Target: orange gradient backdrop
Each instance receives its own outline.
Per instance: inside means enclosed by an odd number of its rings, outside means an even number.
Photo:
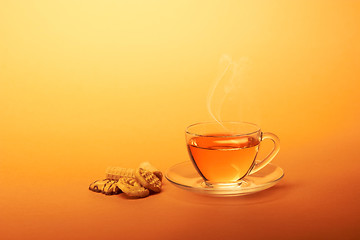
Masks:
[[[281,138],[281,150],[274,163],[284,168],[286,175],[280,188],[272,196],[262,195],[245,200],[253,208],[246,210],[243,204],[238,217],[231,215],[230,207],[218,214],[232,222],[218,221],[214,231],[225,229],[229,237],[239,233],[231,227],[234,220],[240,218],[243,211],[250,222],[248,227],[268,224],[251,213],[260,215],[264,210],[266,222],[274,222],[268,230],[270,237],[281,231],[299,238],[316,233],[327,234],[327,226],[340,219],[338,231],[331,227],[333,236],[340,236],[345,232],[355,237],[360,213],[355,201],[359,200],[358,170],[360,166],[357,136],[359,132],[360,46],[360,4],[356,1],[96,1],[40,1],[15,1],[1,0],[0,5],[0,180],[3,189],[0,193],[0,230],[6,239],[23,239],[27,236],[81,238],[99,237],[94,229],[98,225],[94,219],[103,219],[105,223],[116,219],[116,215],[107,216],[100,211],[115,211],[128,217],[132,208],[153,209],[151,214],[159,213],[160,223],[149,227],[163,230],[157,235],[171,239],[167,234],[177,233],[186,238],[177,227],[187,229],[191,215],[180,214],[187,210],[205,217],[212,208],[201,204],[202,199],[174,188],[167,182],[163,193],[138,202],[95,195],[86,189],[90,182],[102,177],[107,166],[136,167],[141,161],[149,161],[164,171],[172,165],[189,159],[185,148],[184,128],[191,123],[212,120],[205,103],[208,92],[218,73],[219,60],[224,53],[235,59],[246,57],[252,63],[239,84],[239,93],[228,97],[222,109],[222,119],[256,122],[266,131],[275,132]],[[272,199],[263,210],[260,198]],[[208,199],[214,208],[221,209],[221,204]],[[166,218],[173,219],[168,229],[164,228]],[[96,208],[94,215],[86,215],[91,208]],[[140,223],[144,224],[152,218],[141,218]],[[300,226],[307,230],[302,233],[294,225]],[[275,222],[284,225],[283,229],[275,227]],[[186,195],[183,202],[177,200],[182,194]],[[303,223],[312,219],[315,225]],[[337,203],[346,209],[336,209]],[[279,203],[275,198],[287,200]],[[289,210],[293,215],[285,217]]]

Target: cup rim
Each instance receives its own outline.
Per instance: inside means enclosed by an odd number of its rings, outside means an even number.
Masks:
[[[185,129],[185,133],[188,134],[195,136],[202,137],[209,137],[216,138],[216,137],[220,138],[233,137],[244,136],[254,134],[258,132],[261,132],[261,128],[256,124],[250,122],[238,121],[224,121],[220,122],[216,121],[210,121],[206,122],[198,122],[190,125]],[[240,124],[238,123],[251,125],[257,128],[257,130],[251,132],[239,134],[223,135],[199,134],[189,131],[189,128],[199,125],[210,124],[215,124],[213,123],[217,123],[221,125],[221,123]]]

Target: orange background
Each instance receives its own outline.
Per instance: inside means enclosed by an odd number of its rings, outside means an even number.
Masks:
[[[360,72],[360,5],[358,1],[96,1],[63,0],[59,1],[20,1],[0,0],[0,239],[94,239],[131,237],[135,239],[261,239],[303,239],[313,237],[319,239],[355,239],[360,237],[359,151],[358,140]],[[197,195],[178,189],[165,180],[162,193],[143,199],[126,199],[123,195],[109,196],[93,193],[87,189],[90,182],[103,177],[107,166],[136,167],[141,161],[149,161],[163,171],[174,164],[188,160],[184,138],[184,128],[191,123],[212,120],[205,105],[208,92],[217,74],[219,60],[224,53],[236,59],[246,57],[252,64],[237,88],[223,105],[222,119],[256,122],[266,131],[275,132],[281,138],[281,151],[273,162],[285,170],[285,178],[275,187],[257,194],[232,198],[214,198]]]

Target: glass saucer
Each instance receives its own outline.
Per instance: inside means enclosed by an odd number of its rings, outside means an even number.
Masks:
[[[283,170],[279,167],[273,164],[269,164],[259,171],[253,174],[246,176],[243,180],[244,182],[240,185],[235,187],[215,188],[210,187],[204,184],[204,181],[199,175],[190,161],[179,163],[167,169],[165,176],[169,182],[182,189],[190,191],[197,193],[209,195],[222,197],[235,196],[240,196],[255,193],[264,190],[273,186],[284,176]]]

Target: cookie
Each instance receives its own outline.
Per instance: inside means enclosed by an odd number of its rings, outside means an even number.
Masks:
[[[127,195],[133,197],[145,197],[149,195],[149,190],[141,186],[139,182],[134,178],[128,177],[121,177],[116,184],[118,188],[119,188]]]
[[[90,184],[89,187],[90,190],[96,192],[102,192],[105,185],[110,181],[112,181],[108,179],[104,179],[102,180],[97,180]]]
[[[117,181],[113,181],[113,180],[105,184],[105,186],[103,188],[102,194],[103,193],[106,195],[113,195],[121,193],[121,190],[117,187],[116,182],[117,184]]]
[[[158,177],[160,181],[162,181],[163,175],[161,171],[154,167],[151,163],[147,162],[144,162],[140,163],[140,164],[138,168],[142,168],[148,171],[152,172]]]
[[[106,195],[112,195],[121,193],[121,190],[116,186],[117,181],[109,180],[110,179],[105,179],[103,180],[98,180],[94,182],[89,185],[89,189],[92,191],[102,193]]]
[[[135,174],[135,170],[130,168],[114,167],[108,167],[106,170],[106,178],[112,180],[117,180],[122,177],[135,177],[134,172]]]
[[[146,170],[142,168],[140,168],[135,172],[135,176],[136,178],[142,186],[153,191],[154,192],[160,192],[161,190],[162,183],[156,175],[150,171]]]

